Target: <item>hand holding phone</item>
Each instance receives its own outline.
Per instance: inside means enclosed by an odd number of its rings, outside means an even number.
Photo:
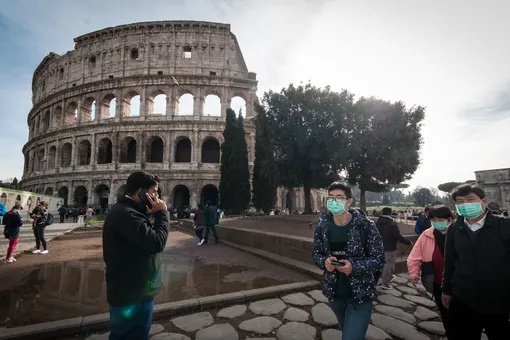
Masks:
[[[340,262],[337,260],[331,260],[331,264],[333,264],[333,265],[342,267],[346,265],[344,264],[346,263]]]
[[[146,189],[143,189],[138,192],[138,196],[140,199],[143,205],[147,206],[150,210],[152,208],[152,204],[149,200],[148,195],[150,196],[150,195]]]

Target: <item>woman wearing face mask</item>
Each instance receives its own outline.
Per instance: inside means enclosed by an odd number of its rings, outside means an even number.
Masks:
[[[441,297],[442,293],[441,288],[444,266],[444,254],[446,235],[447,230],[453,220],[453,216],[452,211],[446,206],[442,205],[431,208],[428,216],[431,221],[432,227],[425,230],[420,236],[416,242],[408,258],[407,263],[411,282],[416,285],[420,280],[421,273],[421,281],[427,291],[433,295],[440,312],[447,336],[448,337],[450,325],[450,317],[449,312],[442,303]]]

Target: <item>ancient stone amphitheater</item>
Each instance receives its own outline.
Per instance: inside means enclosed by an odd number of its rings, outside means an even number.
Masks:
[[[108,28],[74,38],[75,48],[63,55],[52,53],[45,57],[34,72],[32,85],[33,107],[28,115],[29,139],[23,149],[25,159],[23,181],[23,189],[61,197],[70,205],[106,205],[114,203],[117,195],[122,194],[127,176],[135,170],[144,170],[161,176],[161,196],[173,206],[193,206],[206,199],[217,201],[220,175],[220,147],[223,137],[225,110],[230,107],[244,115],[250,166],[254,159],[254,126],[252,120],[257,87],[256,74],[248,71],[239,45],[228,24],[187,21],[166,21],[138,23]]]

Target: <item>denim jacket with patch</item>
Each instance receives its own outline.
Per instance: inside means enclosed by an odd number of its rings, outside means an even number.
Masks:
[[[357,210],[350,211],[352,219],[348,226],[347,259],[352,265],[352,273],[348,277],[348,281],[353,293],[353,298],[356,303],[362,303],[368,300],[375,300],[376,294],[374,272],[382,270],[385,262],[385,257],[382,239],[374,223],[368,219],[363,213]],[[323,293],[331,302],[334,298],[335,288],[337,280],[335,272],[329,272],[325,270],[324,262],[331,254],[328,236],[328,225],[332,220],[333,216],[329,212],[322,215],[317,223],[314,236],[313,255],[313,261],[320,269],[324,270],[322,285]],[[361,236],[363,231],[365,236]]]

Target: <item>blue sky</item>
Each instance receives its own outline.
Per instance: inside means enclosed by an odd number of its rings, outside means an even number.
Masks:
[[[98,29],[132,22],[162,20],[203,20],[230,23],[239,41],[249,69],[259,75],[259,96],[269,89],[278,90],[289,83],[310,80],[319,86],[330,85],[336,90],[347,89],[359,96],[373,95],[390,100],[402,100],[409,105],[422,105],[427,107],[422,155],[422,164],[411,181],[411,185],[436,186],[441,182],[473,179],[475,170],[510,167],[510,144],[507,136],[510,123],[510,22],[506,17],[510,10],[510,1],[469,1],[451,0],[447,2],[435,0],[425,2],[398,0],[375,1],[287,0],[154,0],[147,3],[133,0],[40,0],[2,1],[0,9],[0,39],[3,48],[0,57],[0,92],[2,131],[0,135],[0,178],[21,177],[23,165],[22,147],[27,140],[28,132],[26,118],[31,106],[31,77],[38,64],[49,52],[64,53],[73,48],[73,38]]]

